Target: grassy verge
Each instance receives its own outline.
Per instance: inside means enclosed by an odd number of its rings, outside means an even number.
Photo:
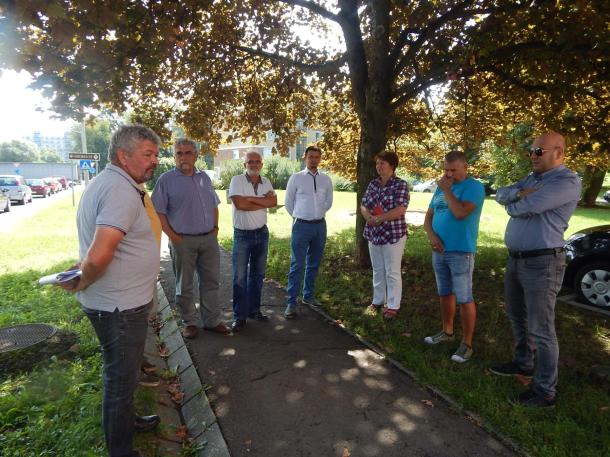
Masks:
[[[25,220],[9,233],[3,233],[3,248],[0,255],[0,327],[33,322],[44,322],[58,327],[61,335],[70,335],[77,343],[71,345],[70,350],[42,359],[34,356],[31,361],[19,361],[20,370],[0,371],[0,455],[7,457],[52,456],[106,456],[101,423],[101,360],[96,336],[73,296],[53,287],[38,288],[36,281],[39,277],[68,267],[78,257],[75,222],[75,210],[67,199],[51,207],[42,210],[30,220]],[[138,393],[138,402],[149,415],[152,401],[148,393]],[[137,444],[146,450],[146,455],[159,455],[151,439]],[[2,354],[7,357],[23,357],[23,351]]]
[[[354,218],[343,217],[355,208],[355,195],[351,193],[335,194],[335,204],[328,216],[329,236],[324,260],[317,283],[317,295],[331,315],[388,353],[394,358],[415,372],[421,383],[438,387],[466,408],[479,414],[491,425],[518,442],[531,455],[543,457],[593,456],[610,455],[610,396],[608,384],[598,384],[590,375],[592,367],[610,363],[610,319],[574,308],[558,305],[556,320],[561,349],[560,362],[559,401],[554,411],[533,411],[510,405],[506,398],[525,389],[516,380],[499,378],[490,374],[487,369],[490,364],[510,360],[512,348],[510,325],[503,308],[503,281],[506,252],[503,242],[503,232],[508,219],[503,209],[490,198],[485,202],[474,279],[475,298],[478,304],[478,318],[474,358],[466,365],[457,365],[449,360],[458,343],[432,348],[423,342],[423,337],[438,332],[440,323],[434,276],[430,264],[431,253],[422,227],[411,227],[403,264],[403,306],[399,319],[389,322],[367,313],[372,288],[370,270],[360,270],[353,262],[354,242]],[[285,284],[290,260],[290,218],[282,209],[268,218],[271,235],[267,275]],[[582,228],[605,223],[610,215],[610,210],[597,209],[578,209],[570,224],[568,235]],[[225,248],[231,249],[230,206],[223,203],[221,240]],[[425,210],[431,194],[413,194],[410,209]]]

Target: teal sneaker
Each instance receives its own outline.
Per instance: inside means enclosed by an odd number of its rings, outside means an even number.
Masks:
[[[427,344],[435,345],[445,341],[452,341],[454,338],[454,334],[449,335],[443,331],[440,331],[440,332],[434,335],[425,337],[424,340]]]
[[[454,354],[452,355],[451,360],[458,363],[465,363],[472,357],[473,351],[471,347],[462,342]]]

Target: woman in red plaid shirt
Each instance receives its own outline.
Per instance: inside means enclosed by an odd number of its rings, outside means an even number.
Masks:
[[[407,236],[407,228],[404,216],[408,206],[410,197],[407,183],[395,175],[395,171],[398,165],[398,155],[392,152],[384,151],[375,156],[376,170],[379,177],[370,182],[361,202],[361,214],[367,220],[363,235],[369,242],[369,249],[373,271],[373,299],[369,308],[376,312],[386,306],[383,311],[384,318],[395,318],[399,310],[402,292],[401,261]]]

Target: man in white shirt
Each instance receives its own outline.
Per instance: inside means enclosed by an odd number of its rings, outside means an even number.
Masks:
[[[318,167],[321,157],[321,150],[315,146],[308,146],[303,157],[307,168],[291,176],[288,183],[285,198],[285,206],[288,212],[293,218],[291,245],[291,264],[289,273],[287,290],[288,294],[287,306],[284,315],[288,319],[296,317],[297,298],[303,278],[303,269],[305,272],[302,303],[310,305],[322,306],[314,296],[315,282],[325,246],[327,230],[326,226],[325,215],[332,205],[333,195],[333,189],[331,179],[325,174],[318,171]]]
[[[277,197],[269,180],[260,175],[263,164],[261,155],[256,150],[247,153],[244,159],[245,174],[234,176],[230,182],[229,195],[232,201],[234,233],[232,257],[233,269],[233,301],[234,321],[232,325],[233,332],[237,332],[245,327],[247,318],[255,319],[262,322],[268,321],[268,317],[260,311],[262,286],[266,267],[269,233],[266,225],[267,219],[267,208],[277,206]]]

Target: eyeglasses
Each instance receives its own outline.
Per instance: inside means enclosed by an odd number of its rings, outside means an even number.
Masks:
[[[192,156],[196,154],[194,151],[190,151],[191,150],[187,151],[177,151],[175,152],[176,156]]]
[[[538,147],[536,148],[531,148],[528,150],[528,154],[531,156],[533,154],[534,154],[539,157],[543,155],[545,151],[549,151],[553,149]]]
[[[252,165],[255,164],[260,164],[263,162],[260,160],[249,160],[245,163]]]

